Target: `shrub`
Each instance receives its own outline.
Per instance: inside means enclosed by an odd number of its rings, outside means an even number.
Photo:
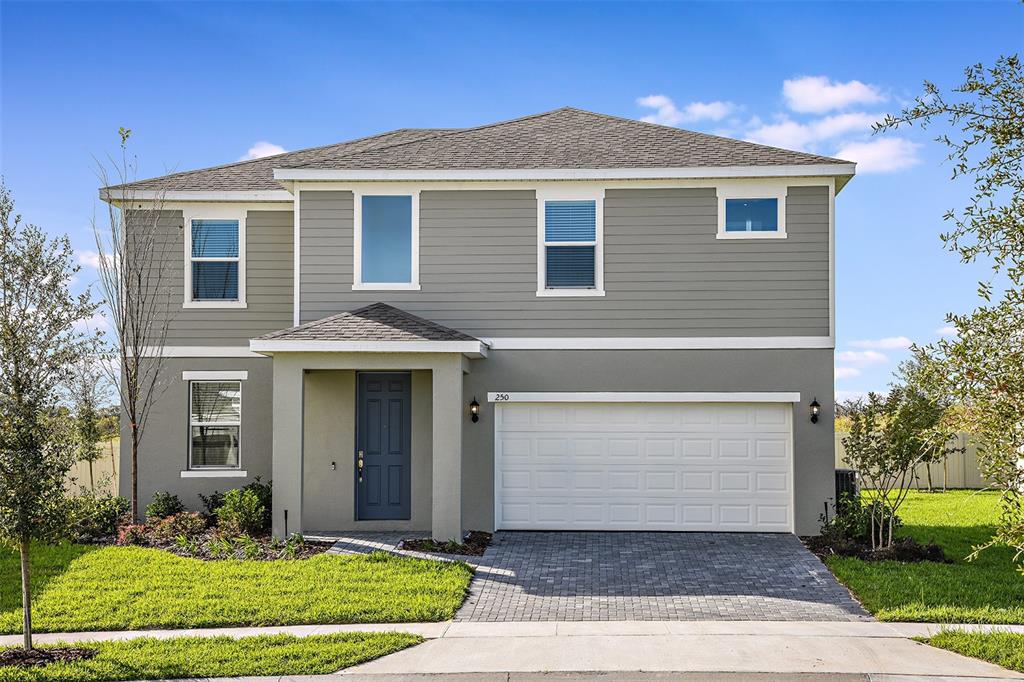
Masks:
[[[148,536],[146,526],[141,524],[131,524],[122,527],[119,531],[117,542],[118,545],[130,545],[143,546],[148,544]]]
[[[253,481],[243,487],[243,490],[255,493],[264,509],[260,530],[269,531],[272,523],[272,482],[270,481],[263,483],[260,476],[256,476]]]
[[[92,541],[115,536],[118,531],[118,525],[130,510],[130,502],[127,498],[108,495],[97,495],[90,492],[69,499],[69,519],[72,538],[77,541]]]
[[[262,529],[266,511],[257,493],[252,490],[235,489],[227,492],[224,497],[224,503],[216,512],[220,528],[223,532],[231,535],[250,534],[257,533]]]
[[[198,494],[199,497],[206,511],[207,516],[212,517],[216,517],[216,512],[223,504],[225,494],[215,490],[211,495],[207,496],[201,493]]]
[[[166,518],[184,511],[184,506],[177,496],[165,491],[159,491],[154,494],[153,501],[147,506],[145,514],[147,521],[151,522],[157,520]]]
[[[165,543],[175,542],[178,537],[189,539],[196,538],[206,531],[206,521],[202,515],[196,512],[182,512],[162,519],[154,524],[151,531],[152,539],[158,542]]]

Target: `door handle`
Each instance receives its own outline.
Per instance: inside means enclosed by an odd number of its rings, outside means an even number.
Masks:
[[[358,481],[361,483],[363,480],[364,458],[364,450],[359,450],[357,454],[357,463]]]

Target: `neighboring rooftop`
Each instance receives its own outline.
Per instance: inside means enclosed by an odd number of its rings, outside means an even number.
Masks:
[[[266,334],[254,340],[264,341],[478,341],[474,337],[414,315],[384,303],[376,303],[359,309],[334,315],[298,326]]]
[[[420,170],[639,169],[819,165],[852,164],[839,159],[766,146],[750,142],[585,111],[568,107],[517,119],[467,129],[402,129],[358,140],[136,182],[115,187],[121,189],[172,191],[244,191],[281,189],[281,184],[273,179],[273,169],[361,170]]]

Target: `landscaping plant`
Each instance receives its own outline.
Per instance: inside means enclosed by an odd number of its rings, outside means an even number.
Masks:
[[[75,446],[64,420],[56,418],[61,389],[70,377],[74,364],[91,353],[97,341],[76,329],[97,310],[88,292],[73,297],[69,290],[70,281],[78,269],[74,264],[74,253],[67,236],[51,239],[38,227],[22,223],[21,217],[14,214],[14,203],[7,188],[0,185],[0,541],[15,546],[20,552],[23,648],[27,651],[33,648],[30,555],[32,541],[57,538],[64,529],[66,510],[65,478],[74,460]]]
[[[127,498],[105,494],[97,494],[91,491],[84,491],[80,494],[69,499],[69,527],[72,540],[91,542],[115,537],[118,533],[118,527],[129,511],[130,504]]]
[[[147,506],[145,515],[148,522],[154,522],[180,513],[184,511],[184,506],[181,501],[177,496],[165,491],[157,491],[154,495],[152,502]]]
[[[942,415],[927,395],[914,386],[892,385],[886,396],[870,393],[866,401],[850,411],[850,434],[843,439],[848,461],[859,473],[863,482],[869,510],[871,550],[891,547],[894,537],[893,533],[898,522],[898,511],[909,492],[914,468],[933,446],[931,439],[932,430]]]
[[[250,535],[255,534],[265,529],[266,510],[256,491],[249,489],[232,489],[225,494],[223,503],[216,511],[219,526],[222,531],[229,535]]]
[[[932,365],[933,389],[938,396],[950,396],[958,406],[950,415],[953,425],[979,438],[979,469],[1001,491],[1001,515],[993,539],[981,547],[1000,544],[1015,548],[1014,562],[1019,563],[1024,555],[1024,305],[1024,104],[1024,69],[1017,55],[1001,56],[990,69],[978,64],[966,68],[964,82],[949,93],[926,81],[923,94],[897,116],[889,116],[876,126],[877,131],[893,130],[905,125],[944,126],[935,139],[946,148],[954,180],[963,176],[971,185],[971,195],[964,209],[948,211],[944,217],[952,228],[941,236],[943,242],[967,264],[980,259],[989,263],[1002,291],[996,291],[991,280],[979,282],[978,291],[982,303],[974,312],[947,316],[957,335],[919,350],[920,357]]]

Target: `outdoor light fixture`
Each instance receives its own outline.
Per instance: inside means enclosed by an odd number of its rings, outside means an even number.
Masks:
[[[480,405],[475,396],[469,406],[470,407],[471,421],[475,423],[479,421]]]
[[[810,404],[810,419],[812,423],[818,423],[821,407],[815,396],[815,398]]]

